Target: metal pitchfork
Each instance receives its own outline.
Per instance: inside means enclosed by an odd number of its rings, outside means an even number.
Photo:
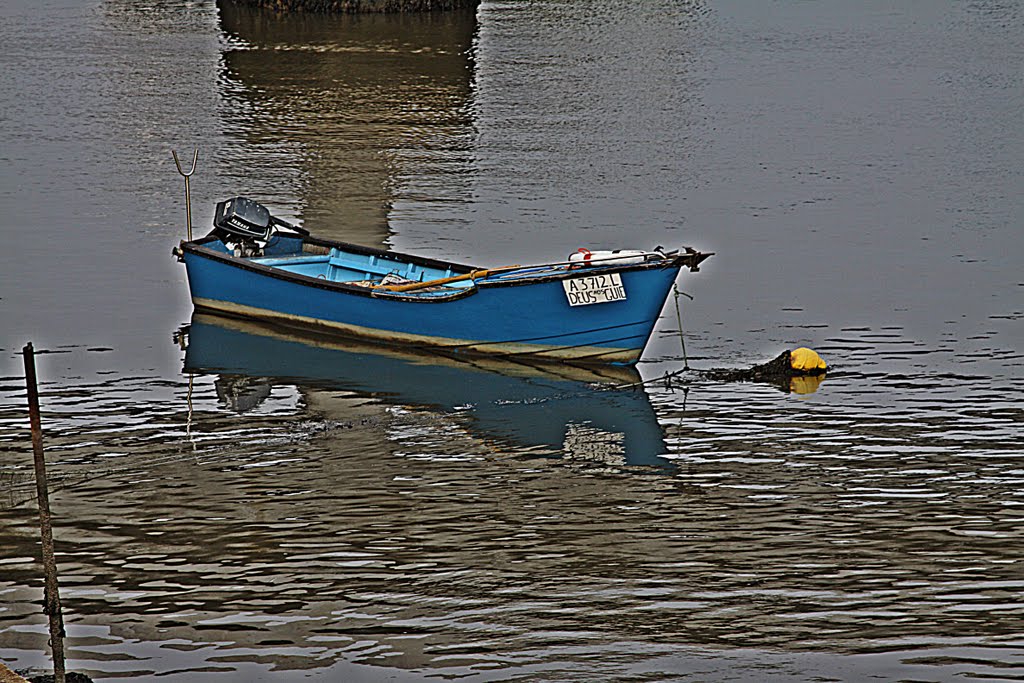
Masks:
[[[178,173],[184,177],[185,183],[186,216],[187,226],[187,235],[188,241],[192,242],[192,228],[191,213],[190,190],[190,185],[189,178],[195,172],[198,155],[198,148],[196,148],[194,154],[192,166],[191,170],[186,173],[182,168],[176,153],[173,149],[172,154]]]

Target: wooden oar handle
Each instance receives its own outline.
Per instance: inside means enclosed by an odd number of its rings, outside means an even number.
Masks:
[[[382,285],[377,288],[395,292],[404,292],[427,288],[471,279],[472,280],[485,277],[493,273],[506,271],[515,269],[521,267],[518,265],[512,265],[493,269],[475,270],[469,273],[455,276],[427,281],[393,285]]]

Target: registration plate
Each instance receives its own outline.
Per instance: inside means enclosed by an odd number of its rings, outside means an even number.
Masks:
[[[596,304],[623,300],[627,298],[626,292],[619,273],[609,273],[597,275],[563,280],[562,283],[569,305],[576,306]]]

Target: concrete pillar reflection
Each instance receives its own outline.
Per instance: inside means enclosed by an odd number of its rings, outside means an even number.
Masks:
[[[380,245],[389,238],[388,214],[397,184],[406,176],[420,171],[410,166],[416,158],[415,148],[427,141],[438,126],[470,126],[468,107],[472,75],[469,52],[476,24],[474,11],[397,15],[358,15],[286,14],[219,1],[221,24],[228,40],[235,45],[225,50],[225,122],[229,135],[240,135],[243,143],[274,152],[274,163],[292,165],[299,176],[301,219],[316,234],[369,245]]]

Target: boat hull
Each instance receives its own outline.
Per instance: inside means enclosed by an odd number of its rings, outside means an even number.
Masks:
[[[640,357],[682,264],[669,259],[662,264],[615,268],[626,293],[626,299],[571,307],[561,281],[590,275],[592,271],[566,271],[561,276],[491,282],[483,281],[455,295],[441,299],[410,296],[378,296],[336,283],[262,267],[192,242],[181,245],[195,309],[385,343],[437,348],[458,353],[499,355],[563,361],[634,364]]]

